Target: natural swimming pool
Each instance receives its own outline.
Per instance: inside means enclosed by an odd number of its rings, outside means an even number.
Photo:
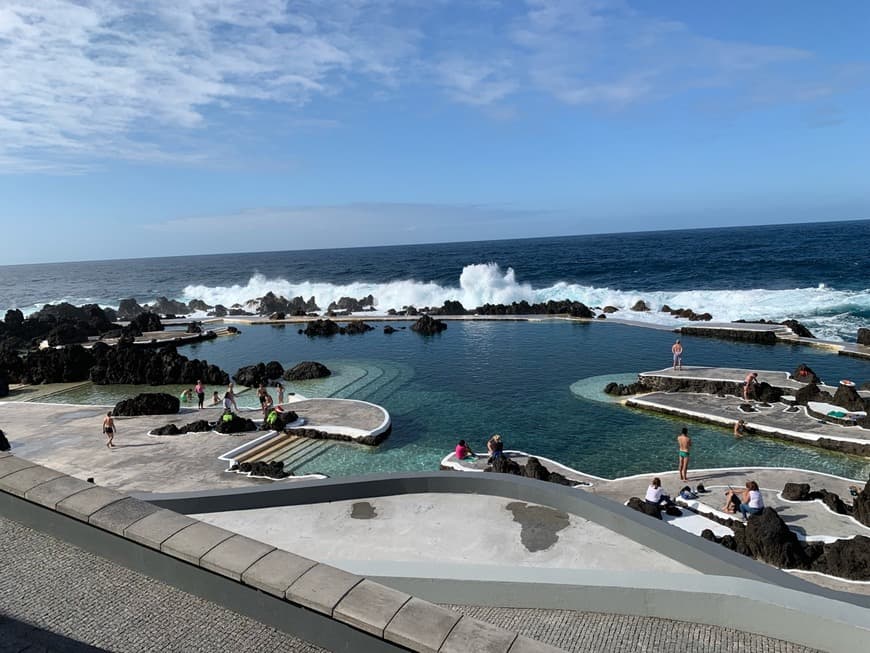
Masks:
[[[405,328],[386,336],[378,322],[375,330],[363,335],[310,338],[298,334],[295,326],[247,326],[241,335],[190,345],[179,351],[189,358],[204,358],[232,374],[241,366],[278,359],[286,368],[306,359],[323,362],[335,372],[328,379],[284,385],[306,396],[333,396],[367,400],[384,406],[392,415],[393,434],[378,448],[349,444],[333,446],[300,471],[338,476],[393,471],[433,470],[460,437],[481,450],[491,433],[501,433],[508,448],[529,451],[595,475],[613,477],[671,469],[675,464],[675,435],[681,426],[687,425],[694,440],[692,468],[757,465],[806,468],[862,480],[870,474],[870,460],[755,436],[736,440],[729,430],[626,409],[600,393],[607,380],[629,380],[638,372],[669,366],[673,332],[621,325],[544,320],[528,322],[496,321],[452,321],[442,334],[425,338]],[[790,371],[803,361],[828,382],[847,377],[860,382],[870,378],[870,363],[799,345],[755,345],[684,336],[684,365],[724,366]],[[46,401],[105,404],[153,387],[91,385],[51,396]],[[255,406],[254,393],[244,393],[240,404]],[[177,394],[181,387],[164,388]],[[411,323],[395,322],[397,328]]]

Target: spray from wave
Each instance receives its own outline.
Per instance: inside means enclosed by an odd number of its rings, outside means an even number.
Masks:
[[[305,281],[297,282],[255,274],[246,283],[226,286],[187,285],[180,300],[200,299],[212,305],[244,304],[269,292],[289,298],[314,296],[321,309],[343,297],[361,298],[371,294],[379,311],[384,312],[391,308],[441,306],[447,300],[459,301],[467,310],[486,304],[507,304],[524,300],[530,303],[565,300],[579,301],[593,308],[613,306],[620,310],[612,317],[623,317],[638,321],[674,326],[687,323],[659,310],[664,304],[674,308],[690,308],[697,313],[709,312],[715,321],[767,319],[777,321],[792,318],[802,321],[821,338],[834,340],[853,339],[858,327],[867,325],[870,314],[870,291],[838,291],[821,284],[815,288],[730,290],[646,291],[621,290],[561,282],[541,289],[519,282],[512,268],[503,269],[496,263],[466,265],[463,269],[456,287],[409,279],[387,282],[357,282],[338,284]],[[653,310],[643,313],[629,310],[640,299]]]

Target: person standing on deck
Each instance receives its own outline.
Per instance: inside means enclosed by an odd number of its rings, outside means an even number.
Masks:
[[[106,446],[109,448],[115,447],[113,440],[116,429],[111,410],[107,412],[102,424],[102,430],[107,439]]]
[[[672,347],[673,359],[673,369],[682,371],[682,358],[683,348],[679,339],[678,338]]]
[[[692,441],[688,434],[687,428],[683,427],[677,438],[679,449],[679,468],[680,480],[684,481],[688,481],[687,473]]]
[[[205,394],[205,387],[200,379],[198,380],[194,388],[194,391],[197,395],[198,401],[198,408],[202,410],[204,406]]]

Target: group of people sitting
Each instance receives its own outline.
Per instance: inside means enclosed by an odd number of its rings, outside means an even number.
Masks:
[[[488,464],[491,464],[495,459],[504,455],[504,445],[500,434],[495,434],[487,441]],[[463,438],[458,443],[455,448],[455,455],[457,460],[476,459],[477,456]]]
[[[764,508],[763,499],[758,484],[751,480],[746,482],[745,489],[741,492],[729,487],[725,494],[726,498],[725,504],[720,510],[730,514],[740,513],[745,521],[751,515],[760,514]],[[665,494],[659,477],[654,477],[646,490],[645,501],[649,504],[665,508],[673,503],[669,495]],[[686,499],[696,499],[698,494],[707,492],[700,484],[696,492],[686,485],[680,492],[680,497]]]

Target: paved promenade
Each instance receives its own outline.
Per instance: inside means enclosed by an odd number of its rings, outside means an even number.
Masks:
[[[0,518],[0,627],[0,651],[66,651],[81,653],[92,651],[208,653],[247,651],[286,651],[290,653],[326,653],[325,650],[187,593],[161,583],[7,519]]]
[[[84,653],[107,650],[123,653],[159,651],[175,652],[232,653],[246,650],[297,653],[328,653],[323,649],[83,551],[61,541],[0,517],[0,615],[0,652],[57,651]],[[810,649],[774,639],[723,628],[660,619],[554,610],[516,609],[464,606],[447,606],[494,625],[510,628],[540,641],[571,651],[685,651],[695,653],[813,653]]]

